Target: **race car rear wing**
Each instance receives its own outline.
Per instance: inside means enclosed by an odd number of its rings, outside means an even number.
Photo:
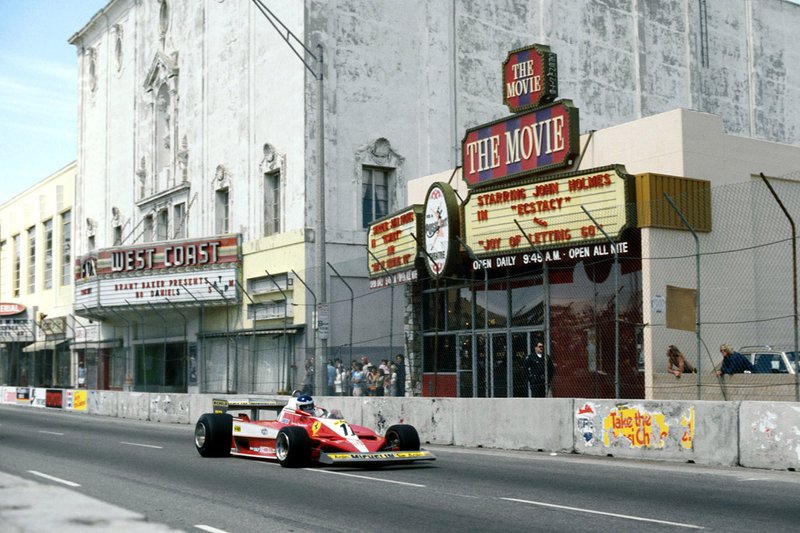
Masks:
[[[282,399],[268,398],[246,398],[242,399],[212,399],[213,412],[218,414],[232,411],[236,411],[240,412],[249,410],[251,420],[257,420],[261,419],[258,413],[262,410],[272,411],[276,414],[271,419],[277,418],[277,413],[286,406],[287,401]]]

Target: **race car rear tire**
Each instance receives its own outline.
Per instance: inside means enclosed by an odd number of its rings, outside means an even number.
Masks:
[[[195,446],[200,455],[204,457],[224,457],[230,455],[232,434],[232,416],[226,413],[218,414],[212,414],[208,413],[202,415],[198,420],[195,429]]]
[[[402,451],[418,451],[420,448],[420,439],[417,431],[413,426],[405,424],[391,425],[387,430],[385,436],[387,449],[396,449]]]
[[[277,435],[275,447],[278,460],[282,467],[289,467],[293,468],[306,466],[309,462],[311,449],[311,441],[305,429],[300,427],[288,426],[281,429]]]

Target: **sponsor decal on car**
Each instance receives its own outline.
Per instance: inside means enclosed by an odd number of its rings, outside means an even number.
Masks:
[[[269,431],[268,429],[264,428],[261,430],[261,434],[265,436],[268,435]]]
[[[233,427],[233,431],[234,433],[238,433],[241,432],[241,426],[237,425],[234,425]]]
[[[400,452],[388,452],[366,453],[327,453],[328,457],[334,460],[376,460],[399,459],[413,459],[432,456],[428,451],[402,451]]]

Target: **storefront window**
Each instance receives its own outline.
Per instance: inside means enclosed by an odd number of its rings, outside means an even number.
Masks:
[[[533,279],[512,281],[511,294],[511,322],[513,327],[539,326],[543,324],[544,314],[544,291],[541,282],[541,276]]]
[[[448,290],[446,295],[447,301],[447,330],[469,330],[472,326],[472,293],[469,287],[461,287]]]
[[[445,293],[441,292],[438,293],[432,292],[425,294],[424,298],[423,319],[424,330],[432,332],[435,331],[444,331],[446,328],[446,301],[444,297]]]
[[[489,308],[488,319],[488,326],[492,328],[505,327],[508,323],[508,285],[503,281],[492,281],[490,278],[488,289],[488,304]],[[486,292],[485,287],[483,283],[475,283],[475,290],[476,314],[476,326],[484,324],[485,316],[484,311],[487,305]]]
[[[443,372],[452,373],[456,371],[456,360],[455,335],[440,335],[438,336],[426,336],[424,340],[424,349],[425,353],[424,362],[424,372],[428,373],[437,372]]]
[[[186,392],[186,360],[183,343],[157,343],[136,346],[136,390],[151,392]]]

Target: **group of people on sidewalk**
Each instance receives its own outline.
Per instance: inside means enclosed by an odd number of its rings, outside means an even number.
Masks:
[[[332,396],[405,396],[406,390],[406,370],[403,354],[397,354],[393,363],[387,359],[383,359],[378,366],[370,362],[367,356],[361,356],[359,361],[351,361],[349,369],[341,359],[328,360],[326,366],[327,377],[325,394]],[[305,394],[314,394],[314,361],[310,359],[306,362],[305,371],[305,377],[302,389]]]
[[[359,361],[352,361],[349,371],[342,366],[337,372],[335,387],[335,395],[367,396],[405,396],[406,369],[403,354],[396,354],[394,363],[385,358],[377,365],[372,364],[366,356],[362,356]]]

